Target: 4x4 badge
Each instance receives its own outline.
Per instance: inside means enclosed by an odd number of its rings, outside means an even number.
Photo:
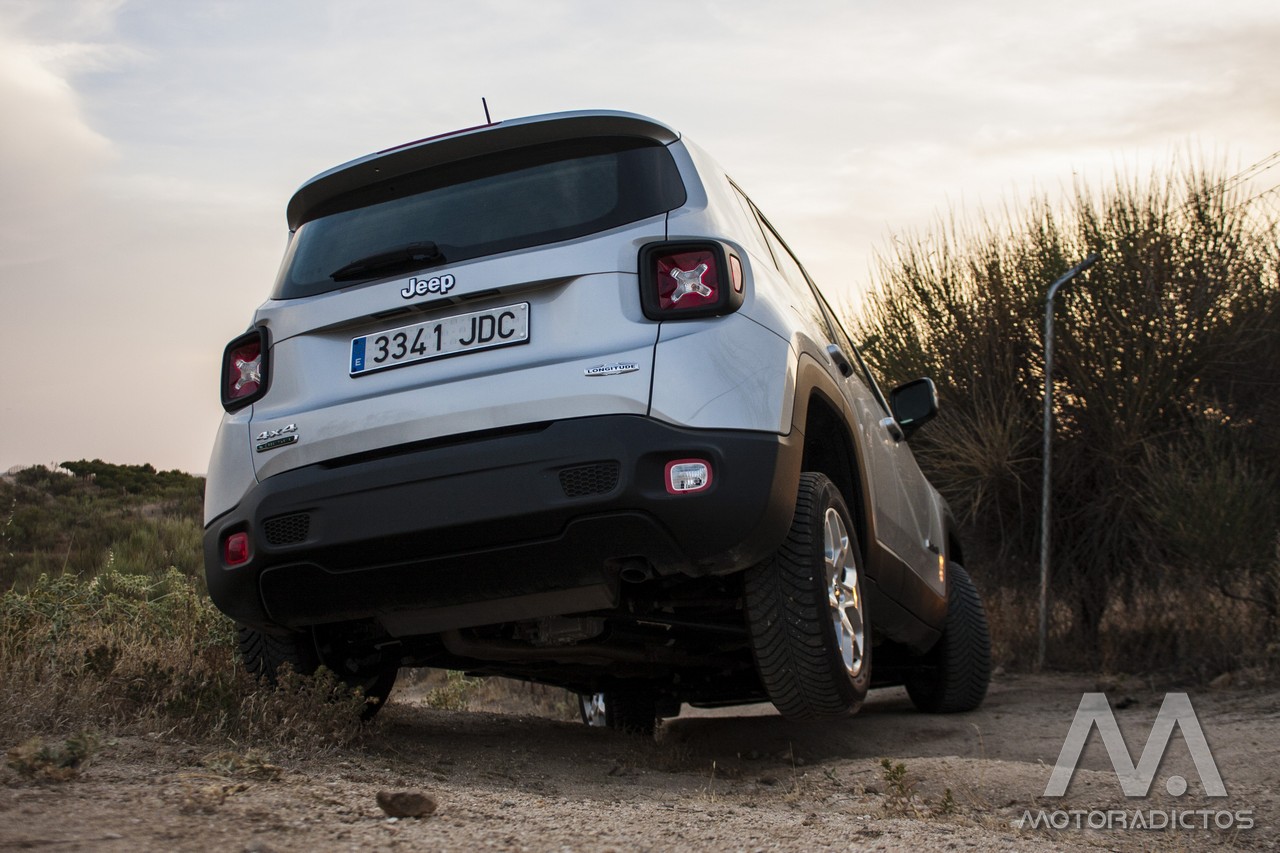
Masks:
[[[584,371],[584,375],[589,377],[596,376],[608,376],[629,373],[639,370],[638,364],[631,362],[619,362],[615,363],[598,365],[588,368]]]
[[[295,443],[299,440],[297,423],[291,423],[286,426],[277,429],[263,431],[256,436],[256,452],[263,452]]]

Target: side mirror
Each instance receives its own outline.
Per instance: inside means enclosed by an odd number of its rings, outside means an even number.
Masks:
[[[935,385],[930,378],[921,378],[903,384],[893,389],[890,394],[890,408],[904,434],[907,439],[922,426],[938,414],[938,399]]]

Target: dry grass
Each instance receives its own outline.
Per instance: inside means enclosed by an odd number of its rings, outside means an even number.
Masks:
[[[63,743],[47,742],[41,737],[33,737],[9,749],[6,754],[8,766],[24,778],[46,782],[63,782],[75,778],[88,764],[99,746],[97,736],[91,732],[80,732],[66,739]]]
[[[1111,674],[1132,673],[1166,676],[1203,684],[1230,672],[1237,683],[1268,682],[1280,668],[1280,646],[1259,610],[1248,602],[1229,599],[1205,589],[1204,584],[1189,584],[1172,580],[1161,581],[1133,596],[1116,596],[1108,603],[1098,634],[1098,672]],[[1013,671],[1033,667],[1038,646],[1038,589],[1002,587],[984,595],[992,637],[994,662]],[[1067,659],[1080,644],[1081,628],[1069,600],[1051,600],[1048,643],[1051,658]]]
[[[398,694],[408,694],[433,709],[461,711],[479,711],[524,714],[566,721],[577,721],[580,717],[576,695],[564,689],[497,677],[478,678],[467,676],[461,672],[426,669],[401,670],[396,689]]]
[[[282,672],[280,689],[271,690],[253,681],[237,661],[232,626],[186,576],[173,569],[157,578],[109,572],[86,581],[73,576],[41,577],[24,592],[6,591],[0,601],[0,729],[15,737],[34,733],[63,735],[88,730],[128,733],[171,732],[195,740],[232,738],[279,747],[312,750],[351,742],[360,736],[362,700],[324,671],[310,678]]]

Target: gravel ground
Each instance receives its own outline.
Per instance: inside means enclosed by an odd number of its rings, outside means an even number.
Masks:
[[[1179,687],[1131,682],[1100,685],[1091,676],[1001,676],[982,710],[964,715],[932,716],[916,713],[900,689],[878,691],[855,718],[814,724],[787,723],[765,706],[686,713],[663,724],[656,739],[646,740],[529,714],[432,710],[413,687],[396,693],[363,744],[325,752],[264,754],[232,746],[191,745],[169,737],[121,738],[101,745],[91,764],[73,781],[37,784],[0,768],[0,849],[138,851],[201,850],[247,851],[434,850],[967,850],[1276,848],[1280,771],[1280,690],[1230,688],[1189,692],[1228,792],[1226,800],[1206,798],[1182,738],[1175,733],[1148,798],[1125,799],[1096,732],[1065,798],[1041,796],[1083,693],[1106,688],[1132,757],[1137,761],[1165,692]],[[1121,830],[1088,829],[1089,816],[1109,810],[1166,814],[1192,812],[1192,825],[1230,811],[1232,829]],[[378,792],[422,792],[436,810],[422,818],[389,818],[378,805]],[[1042,809],[1069,822],[1067,829],[1022,828],[1019,819]],[[1166,781],[1177,773],[1191,784],[1181,798],[1166,794]]]

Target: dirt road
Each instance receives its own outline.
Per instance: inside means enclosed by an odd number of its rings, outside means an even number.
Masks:
[[[1279,846],[1277,790],[1280,779],[1280,689],[1188,691],[1229,795],[1207,799],[1180,734],[1171,741],[1148,798],[1126,800],[1096,732],[1065,797],[1045,798],[1044,789],[1082,695],[1098,687],[1092,677],[999,676],[983,709],[969,715],[929,716],[916,713],[900,689],[876,692],[860,714],[847,720],[807,725],[787,723],[765,707],[687,713],[664,724],[655,742],[534,716],[431,710],[409,691],[395,695],[364,744],[320,755],[259,754],[235,749],[216,751],[161,738],[123,739],[106,745],[79,780],[37,786],[0,769],[0,849],[140,851],[181,850],[265,851],[526,849],[531,850],[966,850],[1275,848]],[[1110,701],[1134,761],[1141,752],[1168,686],[1108,684]],[[427,791],[439,806],[430,818],[390,820],[374,798],[380,790]],[[1018,820],[1042,810],[1065,829],[1018,827]],[[1120,829],[1117,822],[1163,823],[1172,809],[1177,830]],[[1190,783],[1181,798],[1166,792],[1176,774]],[[1201,828],[1228,819],[1231,829]],[[1113,829],[1088,829],[1105,818]]]

